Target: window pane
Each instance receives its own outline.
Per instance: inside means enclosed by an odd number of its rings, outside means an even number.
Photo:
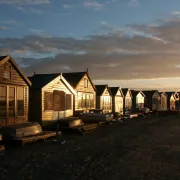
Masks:
[[[17,115],[19,116],[23,116],[24,114],[24,88],[22,87],[18,87],[17,90]]]
[[[83,97],[81,92],[78,92],[77,96],[78,102],[78,109],[81,109],[82,107]]]
[[[82,105],[83,103],[82,107],[85,108],[86,108],[86,96],[87,95],[83,94],[83,101]]]
[[[1,96],[5,97],[6,95],[6,87],[0,86],[0,96]]]
[[[0,97],[0,119],[4,119],[6,116],[6,98]]]
[[[10,87],[9,90],[9,97],[14,97],[15,95],[15,88],[14,87]]]
[[[24,87],[18,87],[17,90],[17,99],[19,100],[23,100],[24,98]]]
[[[6,87],[0,87],[0,119],[5,119],[6,117],[6,89],[7,91]]]
[[[9,110],[8,114],[9,112],[9,117],[14,117],[15,115],[15,88],[14,87],[10,87],[9,90]]]
[[[92,93],[90,96],[90,107],[93,108],[94,106],[94,95]]]

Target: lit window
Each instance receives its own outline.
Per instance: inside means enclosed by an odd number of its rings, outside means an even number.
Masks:
[[[17,116],[24,116],[24,88],[22,87],[18,87],[17,90]]]

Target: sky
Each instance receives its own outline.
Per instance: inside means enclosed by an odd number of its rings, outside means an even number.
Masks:
[[[27,76],[31,76],[34,72],[41,73],[74,72],[88,70],[92,79],[95,84],[107,84],[110,86],[119,86],[123,88],[142,89],[156,89],[164,91],[180,91],[180,0],[0,0],[0,55],[11,55]]]

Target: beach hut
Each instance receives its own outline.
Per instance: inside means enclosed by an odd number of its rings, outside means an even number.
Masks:
[[[19,67],[11,56],[0,56],[0,127],[14,124],[18,124],[23,123],[28,121],[29,95],[29,87],[31,86],[31,82],[29,80]]]
[[[166,92],[167,96],[167,109],[170,110],[175,110],[176,108],[176,92]]]
[[[157,106],[157,101],[158,101],[156,97],[155,99],[155,96],[153,100],[153,95],[156,93],[158,93],[158,91],[156,90],[143,90],[143,92],[145,96],[144,102],[144,106],[147,107],[151,110],[157,109],[154,107]],[[159,97],[159,94],[158,95]]]
[[[144,108],[144,105],[145,95],[142,91],[132,90],[131,89],[132,97],[133,97],[132,100],[132,106],[134,110],[140,109]]]
[[[88,72],[89,71],[84,71],[86,72],[81,72],[63,73],[62,75],[73,88],[75,91],[74,105],[73,108],[74,114],[81,111],[87,111],[90,109],[94,109],[96,106],[96,89]]]
[[[112,94],[112,112],[115,113],[113,112],[118,112],[122,114],[123,112],[123,100],[124,96],[122,91],[120,87],[110,87],[110,90]]]
[[[51,122],[58,120],[62,120],[68,117],[74,116],[73,115],[73,96],[75,95],[75,91],[72,87],[60,73],[56,73],[52,74],[35,74],[31,77],[28,78],[31,80],[32,86],[30,89],[30,120],[33,121],[38,122],[41,124]]]
[[[164,92],[159,92],[160,96],[160,111],[167,111],[168,109],[168,105],[167,107],[168,101],[168,95]]]
[[[98,109],[102,109],[104,113],[107,113],[112,112],[112,94],[110,89],[108,85],[95,85],[96,89],[96,108]]]
[[[132,97],[133,99],[131,91],[129,88],[122,88],[122,90],[124,97],[123,105],[124,105],[123,109],[126,111],[127,110],[131,110],[132,108]]]

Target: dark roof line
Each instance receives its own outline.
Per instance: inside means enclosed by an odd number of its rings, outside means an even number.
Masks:
[[[101,96],[106,88],[108,89],[110,95],[112,95],[111,91],[108,85],[106,84],[102,85],[95,85],[96,89],[96,92],[97,96]]]
[[[56,73],[52,74],[35,74],[31,77],[28,78],[31,80],[32,84],[32,88],[38,89],[43,87],[53,80],[59,76],[60,76],[60,73]]]

